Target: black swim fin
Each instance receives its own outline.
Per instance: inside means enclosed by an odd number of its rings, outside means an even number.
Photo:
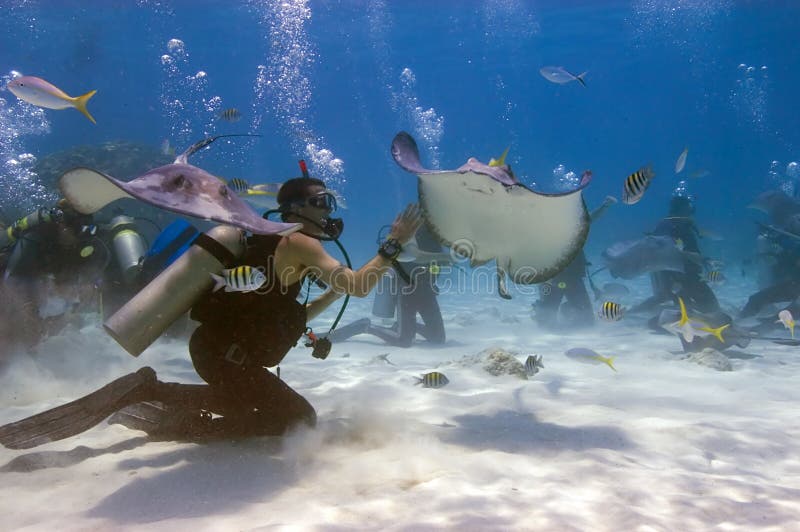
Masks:
[[[169,406],[157,401],[134,403],[118,411],[108,419],[108,424],[119,424],[131,429],[146,432],[151,438],[159,440],[194,441],[201,441],[205,439],[212,439],[216,436],[224,436],[220,432],[220,426],[224,423],[213,423],[211,413],[197,408],[189,408],[181,406]]]
[[[152,368],[146,367],[119,378],[87,396],[19,421],[0,427],[0,444],[10,449],[26,449],[73,436],[88,430],[118,410],[130,404],[148,399],[156,382],[156,374]]]

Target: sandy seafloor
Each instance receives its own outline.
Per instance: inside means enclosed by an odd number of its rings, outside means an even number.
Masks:
[[[366,335],[338,344],[325,362],[311,358],[308,348],[295,348],[281,365],[283,378],[316,405],[319,427],[282,437],[198,445],[148,441],[142,433],[104,423],[80,436],[27,451],[0,450],[0,530],[249,530],[270,529],[651,530],[800,530],[800,359],[797,348],[761,341],[729,352],[734,371],[722,372],[683,360],[676,337],[651,334],[634,318],[562,335],[541,332],[530,319],[528,296],[504,302],[495,296],[441,296],[449,339],[445,346],[433,349],[420,342],[410,349],[391,348]],[[49,339],[32,354],[19,356],[0,378],[0,423],[9,422],[77,397],[145,364],[153,366],[163,380],[196,382],[184,342],[159,341],[138,359],[131,358],[91,320],[82,328]],[[492,377],[479,366],[453,363],[490,347],[543,356],[545,368],[528,382],[512,376]],[[617,374],[605,367],[578,363],[563,356],[565,348],[588,346],[616,358]],[[718,290],[724,307],[740,307],[751,288],[734,279]],[[414,376],[436,369],[447,374],[451,384],[439,390],[414,387]],[[344,322],[369,314],[371,300],[354,300]],[[378,358],[386,352],[394,366]]]

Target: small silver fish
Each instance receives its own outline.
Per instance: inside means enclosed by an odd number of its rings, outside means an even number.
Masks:
[[[540,69],[540,74],[546,79],[554,83],[561,84],[567,83],[573,81],[578,81],[582,86],[587,87],[583,77],[588,73],[584,72],[577,76],[571,73],[562,67],[551,66],[547,66]]]
[[[229,122],[238,122],[241,118],[241,114],[239,110],[235,108],[229,108],[222,111],[219,115],[219,119]]]
[[[614,360],[614,357],[607,357],[599,354],[588,348],[571,348],[564,353],[569,358],[570,358],[579,362],[591,364],[607,364],[612,370],[617,371],[613,364]]]
[[[220,275],[211,273],[211,276],[216,283],[212,291],[215,292],[225,286],[225,292],[248,292],[253,291],[261,287],[266,281],[266,277],[264,273],[258,269],[250,266],[245,265],[229,269],[223,270]]]
[[[599,312],[599,317],[606,321],[619,321],[623,316],[624,311],[622,307],[617,303],[610,301],[606,301],[602,303],[601,308]]]
[[[637,203],[643,196],[655,175],[651,167],[647,166],[641,168],[627,177],[624,182],[622,199],[623,203],[630,205]]]
[[[433,388],[435,389],[440,388],[448,384],[449,382],[448,378],[443,374],[437,371],[433,372],[427,373],[418,378],[416,376],[417,382],[414,384],[421,384],[425,388]]]
[[[539,370],[544,368],[541,355],[529,355],[526,360],[524,365],[526,372],[528,376],[533,376],[537,374]]]
[[[678,174],[684,169],[686,162],[688,154],[688,147],[686,147],[681,153],[677,159],[675,165],[675,173]]]

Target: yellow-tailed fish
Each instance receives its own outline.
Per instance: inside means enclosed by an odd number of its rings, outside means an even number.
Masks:
[[[655,175],[651,167],[647,166],[641,168],[627,177],[624,181],[622,199],[623,203],[630,205],[637,203],[641,199]]]
[[[624,311],[623,307],[617,303],[610,301],[606,301],[602,303],[599,313],[599,317],[606,321],[619,321],[623,317]]]
[[[675,173],[678,174],[683,170],[685,166],[688,153],[688,147],[686,147],[681,153],[677,159],[675,165]]]
[[[787,329],[790,329],[792,338],[794,339],[794,333],[795,321],[793,318],[793,316],[789,310],[782,310],[778,315],[778,319],[776,323],[778,322],[783,324]]]
[[[681,315],[679,321],[672,324],[671,329],[682,336],[686,342],[691,343],[695,336],[701,337],[709,335],[713,335],[722,343],[724,343],[722,332],[731,325],[727,324],[714,328],[702,321],[689,317],[683,299],[678,297]]]
[[[588,348],[577,347],[579,348],[572,348],[566,351],[565,354],[568,358],[584,363],[593,364],[604,364],[609,366],[612,370],[617,371],[613,364],[614,360],[614,357],[605,357]]]
[[[440,388],[448,384],[449,382],[448,378],[443,374],[439,372],[431,372],[425,374],[418,378],[416,376],[417,382],[414,384],[421,384],[425,388]]]
[[[505,160],[508,153],[510,149],[509,145],[504,151],[498,159],[491,158],[488,165],[492,167],[497,167],[505,165]]]
[[[50,109],[59,110],[73,107],[85,115],[91,122],[96,124],[95,120],[88,111],[86,106],[88,101],[97,91],[93,90],[76,97],[71,97],[58,88],[41,78],[30,76],[22,76],[9,81],[7,85],[8,90],[22,100],[37,106]]]

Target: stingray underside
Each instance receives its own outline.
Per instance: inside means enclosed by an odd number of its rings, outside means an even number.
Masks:
[[[589,217],[580,190],[564,195],[546,195],[537,193],[521,185],[506,185],[487,175],[471,171],[465,172],[454,171],[418,174],[419,198],[425,220],[432,233],[455,253],[469,259],[472,266],[480,265],[496,258],[516,284],[532,284],[546,281],[564,269],[576,256],[584,244],[589,231]]]

